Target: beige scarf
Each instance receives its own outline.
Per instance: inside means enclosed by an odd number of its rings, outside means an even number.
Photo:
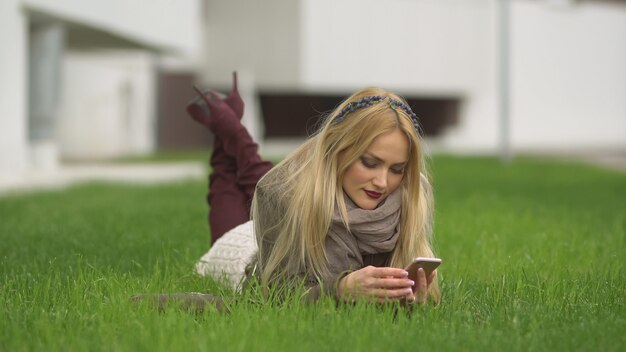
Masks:
[[[346,229],[341,217],[338,206],[336,206],[333,215],[329,235],[344,242],[351,251],[357,251],[360,253],[351,253],[361,258],[361,255],[383,253],[389,252],[393,250],[399,236],[399,225],[402,190],[398,189],[388,196],[383,203],[373,210],[364,210],[355,205],[352,200],[345,196],[345,200],[348,212],[350,232]]]

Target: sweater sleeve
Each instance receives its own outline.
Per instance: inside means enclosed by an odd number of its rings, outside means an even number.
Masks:
[[[310,280],[310,287],[307,294],[307,301],[314,302],[322,296],[328,296],[333,298],[339,300],[338,288],[339,282],[342,278],[354,271],[362,268],[362,258],[353,250],[339,237],[329,233],[325,241],[325,248],[329,274],[325,277],[321,278],[321,282]]]
[[[316,302],[319,299],[324,296],[331,297],[337,301],[340,299],[338,292],[339,281],[344,277],[352,272],[351,270],[347,270],[331,277],[326,280],[325,279],[323,284],[316,283],[315,281],[310,283],[306,295],[306,301],[310,303]]]
[[[284,200],[279,199],[276,191],[273,185],[268,185],[265,179],[261,179],[257,184],[253,202],[253,206],[257,207],[253,215],[253,219],[254,231],[258,247],[257,262],[259,268],[265,267],[270,254],[273,250],[279,236],[279,232],[282,220],[286,211],[284,204]]]

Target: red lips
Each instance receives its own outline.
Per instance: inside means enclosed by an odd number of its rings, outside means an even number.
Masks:
[[[366,190],[364,190],[366,194],[370,197],[374,199],[377,199],[381,197],[382,195],[382,193],[375,192]]]

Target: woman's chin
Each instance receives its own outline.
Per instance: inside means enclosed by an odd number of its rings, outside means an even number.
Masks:
[[[354,203],[360,208],[366,210],[373,210],[377,208],[381,202],[382,202],[383,198],[379,199],[372,199],[366,198],[368,199],[360,199],[356,202]]]

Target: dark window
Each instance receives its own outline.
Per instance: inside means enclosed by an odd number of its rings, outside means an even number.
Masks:
[[[260,93],[261,108],[265,127],[265,138],[294,137],[305,137],[314,132],[320,122],[320,117],[332,111],[346,96],[329,95],[274,93]],[[459,98],[435,98],[405,97],[409,105],[417,115],[425,135],[430,136],[436,136],[447,126],[457,124],[460,102]]]

